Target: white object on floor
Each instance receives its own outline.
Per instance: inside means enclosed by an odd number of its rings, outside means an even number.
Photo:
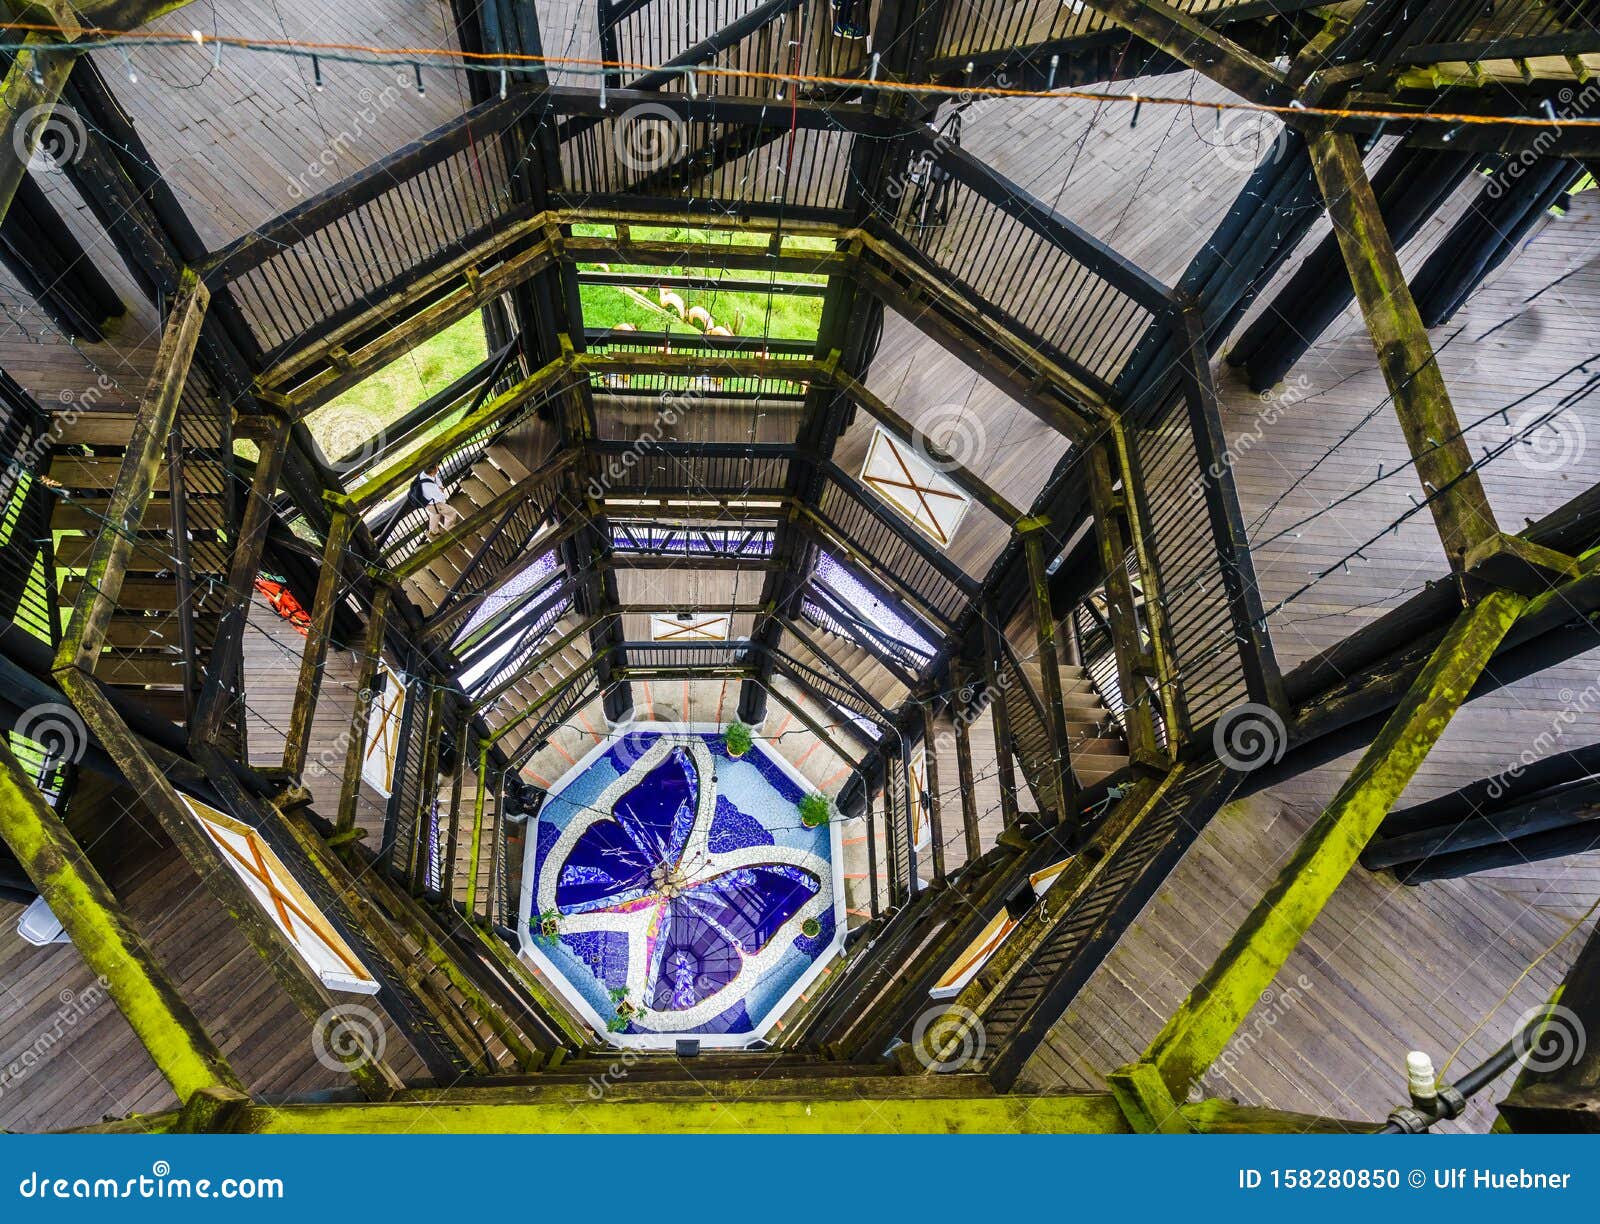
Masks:
[[[17,929],[23,939],[37,947],[71,942],[70,938],[41,895],[35,898],[23,912],[18,921]]]

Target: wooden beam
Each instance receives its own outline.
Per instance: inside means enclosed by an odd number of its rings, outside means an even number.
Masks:
[[[1082,0],[1083,5],[1137,34],[1141,39],[1240,96],[1265,105],[1282,105],[1291,97],[1281,72],[1190,13],[1179,10],[1161,0]]]
[[[805,1091],[797,1094],[792,1082],[770,1079],[719,1082],[711,1093],[704,1084],[616,1084],[597,1103],[584,1087],[413,1091],[386,1105],[307,1103],[244,1107],[229,1116],[228,1129],[252,1133],[556,1133],[697,1134],[720,1133],[1121,1133],[1127,1129],[1110,1096],[1099,1092],[1041,1096],[993,1094],[981,1077],[951,1075],[925,1081],[892,1076],[804,1079]]]
[[[980,816],[976,808],[975,784],[969,739],[969,723],[972,717],[981,716],[982,708],[970,686],[970,681],[959,661],[952,661],[949,674],[952,697],[950,705],[954,730],[960,803],[967,861],[974,864],[982,855]],[[997,742],[997,758],[1001,750]]]
[[[1205,976],[1136,1064],[1113,1074],[1111,1084],[1139,1129],[1159,1129],[1170,1123],[1172,1112],[1226,1046],[1356,861],[1360,853],[1441,735],[1529,601],[1524,596],[1498,590],[1463,612],[1343,786]]]
[[[212,1087],[245,1091],[222,1054],[156,960],[154,951],[134,928],[111,891],[56,812],[46,802],[14,756],[4,737],[0,737],[0,833],[91,971],[99,977],[181,1102],[187,1102],[195,1093]]]
[[[927,802],[927,816],[930,824],[931,858],[934,885],[942,885],[946,879],[942,800],[936,745],[937,738],[933,699],[929,696],[920,701],[923,722],[924,792]]]
[[[64,45],[57,37],[36,32],[27,34],[13,59],[0,88],[0,219],[9,211],[43,130],[66,85],[78,53],[60,49]]]
[[[167,445],[210,295],[193,271],[186,271],[168,317],[152,375],[143,396],[106,510],[104,529],[97,534],[85,571],[83,583],[56,656],[54,667],[76,667],[91,675],[100,655],[135,544],[134,534],[142,522]]]
[[[356,518],[348,512],[335,512],[326,540],[311,619],[301,661],[283,757],[283,769],[298,780],[304,769],[335,613],[346,592],[343,568]]]
[[[1073,802],[1074,781],[1071,768],[1059,661],[1055,647],[1055,616],[1052,608],[1043,542],[1047,535],[1047,525],[1039,520],[1031,520],[1021,527],[1029,580],[1029,592],[1036,620],[1042,703],[1050,742],[1050,760],[1046,762],[1046,789],[1051,790],[1060,808],[1052,815],[1058,824],[1075,818],[1076,806]]]
[[[56,670],[56,679],[93,734],[106,749],[198,877],[224,907],[241,933],[265,962],[284,991],[313,1025],[322,1023],[335,1002],[245,886],[154,759],[131,732],[92,676],[70,665]],[[349,1072],[368,1095],[385,1095],[400,1086],[400,1079],[384,1061],[363,1049],[362,1058]]]
[[[1470,549],[1498,533],[1495,518],[1452,404],[1435,355],[1395,251],[1354,139],[1346,133],[1325,131],[1310,138],[1309,147],[1318,182],[1405,438],[1452,569],[1459,572]]]
[[[336,837],[348,836],[354,829],[368,727],[384,640],[385,623],[391,600],[391,589],[385,583],[378,583],[375,588],[366,631],[358,661],[357,690],[349,728],[335,830]]]
[[[996,491],[957,459],[944,452],[934,441],[922,435],[922,448],[935,465],[965,492],[1007,524],[1012,525],[1024,517],[1024,513]],[[827,378],[836,386],[907,444],[912,444],[919,435],[917,428],[876,395],[859,380],[839,367],[836,351],[827,362]]]

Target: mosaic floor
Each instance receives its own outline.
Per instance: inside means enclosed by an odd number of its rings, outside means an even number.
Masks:
[[[836,822],[808,829],[796,806],[810,788],[786,761],[757,741],[743,757],[730,758],[718,727],[642,723],[616,732],[572,768],[550,791],[528,845],[522,904],[524,950],[600,1033],[616,1044],[637,1047],[671,1046],[679,1037],[696,1036],[709,1047],[742,1046],[759,1039],[843,944],[843,894]]]

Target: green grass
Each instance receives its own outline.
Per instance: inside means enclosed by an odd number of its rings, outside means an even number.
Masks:
[[[823,298],[779,293],[681,290],[686,309],[699,305],[736,336],[807,340],[816,339]],[[611,286],[583,285],[580,290],[586,327],[609,328],[626,322],[643,331],[695,334],[699,329],[658,306],[656,294],[631,292]],[[606,270],[639,274],[643,279],[659,275],[717,275],[715,247],[767,246],[769,236],[760,232],[719,231],[679,227],[633,227],[632,236],[639,240],[703,244],[708,250],[700,261],[672,267],[580,264],[580,271]],[[780,284],[826,285],[828,278],[822,274],[734,272],[727,275],[742,280],[772,280]],[[835,245],[832,239],[807,236],[786,236],[783,249],[831,251]],[[576,225],[573,231],[580,236],[613,237],[611,225]]]
[[[473,312],[307,416],[307,426],[328,460],[335,460],[351,452],[427,399],[485,360],[488,348],[480,313]]]

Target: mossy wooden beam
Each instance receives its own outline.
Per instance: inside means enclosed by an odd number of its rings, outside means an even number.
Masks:
[[[1461,572],[1467,552],[1498,534],[1495,518],[1462,430],[1428,336],[1395,251],[1353,136],[1326,130],[1308,141],[1312,162],[1330,218],[1400,424],[1452,569]]]
[[[283,757],[283,768],[291,777],[299,779],[304,769],[336,610],[345,593],[344,563],[356,520],[354,515],[343,511],[335,513],[326,539],[310,623],[302,656]]]
[[[0,736],[0,833],[69,936],[88,968],[97,975],[181,1102],[208,1088],[244,1089],[225,1059],[156,960],[154,952],[132,926],[111,891],[54,810],[48,805]]]
[[[102,744],[204,885],[214,894],[248,942],[269,967],[280,986],[313,1025],[321,1022],[335,1002],[253,897],[156,762],[133,735],[92,677],[70,666],[55,672],[57,681],[96,738]],[[401,1085],[399,1079],[383,1060],[368,1056],[351,1068],[350,1075],[367,1094],[381,1097]]]
[[[80,591],[56,655],[53,667],[75,667],[91,674],[99,659],[135,545],[135,532],[139,529],[167,448],[183,386],[194,355],[210,293],[192,271],[186,271],[168,317],[153,372],[140,404],[105,514],[106,525],[95,538]]]
[[[60,38],[40,32],[28,33],[13,58],[0,89],[0,219],[8,212],[24,177],[46,118],[60,99],[76,59],[76,52],[61,49],[64,44]]]
[[[1464,610],[1343,786],[1207,973],[1136,1064],[1114,1074],[1109,1081],[1142,1129],[1161,1129],[1170,1123],[1172,1111],[1227,1045],[1354,864],[1383,819],[1429,753],[1529,601],[1514,592],[1496,591]]]
[[[957,768],[957,775],[966,858],[969,863],[975,863],[983,854],[980,818],[976,805],[975,778],[969,740],[969,723],[972,717],[982,715],[982,705],[974,699],[969,677],[959,661],[952,661],[950,669],[950,685],[954,696],[951,707]]]
[[[949,1076],[926,1080],[851,1077],[787,1083],[772,1080],[708,1085],[615,1085],[596,1102],[582,1086],[564,1092],[530,1091],[519,1094],[464,1090],[411,1095],[387,1105],[303,1104],[241,1107],[230,1119],[233,1131],[256,1133],[452,1133],[745,1134],[848,1133],[1020,1134],[1119,1133],[1128,1130],[1108,1093],[1085,1093],[1039,1096],[984,1094],[973,1076]]]

